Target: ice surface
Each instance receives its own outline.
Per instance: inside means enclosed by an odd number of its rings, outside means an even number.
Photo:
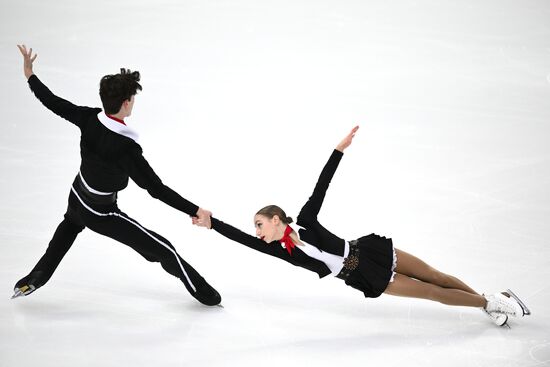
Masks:
[[[548,226],[550,215],[550,3],[543,1],[193,1],[1,1],[0,24],[1,71],[0,210],[0,291],[0,366],[367,366],[538,366],[550,364],[550,237]],[[329,229],[348,240],[373,232],[393,238],[395,245],[460,278],[482,293],[512,288],[530,307],[534,315],[510,322],[511,330],[493,326],[479,310],[388,296],[373,300],[329,277],[319,281],[314,274],[260,254],[206,230],[192,227],[188,217],[154,200],[133,184],[119,196],[119,207],[148,227],[164,235],[222,294],[224,308],[203,306],[190,297],[178,280],[121,245],[85,229],[48,284],[29,297],[10,300],[13,284],[30,270],[42,254],[64,212],[70,185],[78,169],[78,129],[46,110],[30,93],[23,75],[17,43],[25,43],[39,52],[34,71],[55,93],[80,105],[98,106],[99,77],[125,67],[141,71],[144,90],[137,96],[133,116],[126,121],[140,132],[145,155],[165,183],[225,221],[253,234],[252,216],[259,207],[276,202],[294,217],[309,195],[331,150],[355,123],[362,126],[352,146],[347,152],[330,187],[320,218]]]

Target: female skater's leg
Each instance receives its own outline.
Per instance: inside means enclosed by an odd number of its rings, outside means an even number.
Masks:
[[[386,288],[385,293],[393,295],[426,299],[437,301],[444,304],[477,307],[482,307],[495,324],[501,326],[507,322],[508,315],[519,316],[523,314],[521,307],[510,299],[504,296],[496,295],[491,295],[487,298],[478,294],[460,280],[452,276],[442,273],[428,265],[421,260],[405,252],[396,249],[397,261],[396,274],[393,281]]]
[[[429,283],[440,286],[440,287],[458,289],[473,294],[478,295],[478,293],[456,277],[443,273],[427,264],[418,258],[402,250],[395,249],[397,256],[397,266],[394,272],[401,274]]]
[[[477,307],[485,307],[486,301],[483,296],[456,289],[446,288],[419,280],[413,279],[410,277],[399,273],[395,275],[393,282],[389,284],[384,293],[397,296],[419,298],[435,301],[449,305]]]

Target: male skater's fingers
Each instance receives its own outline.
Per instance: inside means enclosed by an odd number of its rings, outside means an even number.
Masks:
[[[205,225],[205,220],[200,219],[196,217],[193,217],[192,220],[192,224],[200,227],[204,227]]]
[[[22,45],[17,45],[18,49],[19,49],[21,54],[24,56],[26,56],[26,54],[25,50]]]
[[[27,52],[26,46],[24,45],[17,45],[17,46],[24,58],[26,62],[28,58],[30,61],[30,57],[32,53],[32,48]],[[31,63],[35,59],[37,55],[33,55],[35,56],[32,58]]]
[[[192,222],[193,224],[198,226],[201,227],[211,228],[211,218],[212,217],[208,216],[204,218],[203,219],[195,217],[192,218]]]
[[[32,67],[32,64],[36,58],[37,56],[37,55],[36,53],[33,57],[32,54],[32,48],[30,48],[29,52],[29,56],[31,65]]]

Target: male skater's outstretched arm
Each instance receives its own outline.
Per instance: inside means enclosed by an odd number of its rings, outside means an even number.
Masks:
[[[104,76],[100,83],[100,95],[104,109],[78,106],[55,95],[40,81],[33,71],[33,66],[36,56],[23,45],[18,47],[24,59],[24,73],[31,89],[39,100],[50,110],[79,127],[81,131],[81,166],[71,188],[67,212],[57,229],[45,253],[30,273],[15,284],[15,296],[28,295],[48,281],[79,233],[86,227],[96,232],[114,239],[132,248],[149,261],[159,262],[166,271],[180,279],[192,295],[204,304],[211,305],[220,304],[221,298],[217,291],[209,285],[199,273],[179,256],[174,247],[165,238],[146,228],[120,210],[117,205],[117,192],[125,188],[130,178],[156,198],[189,215],[203,218],[211,214],[184,198],[164,184],[143,157],[141,146],[137,143],[137,133],[128,127],[124,119],[132,114],[135,94],[141,89],[139,72],[134,72],[124,69],[118,74]]]
[[[203,218],[211,213],[189,202],[163,183],[150,166],[143,156],[141,147],[137,143],[129,151],[127,155],[120,157],[129,172],[129,176],[135,181],[138,186],[147,190],[152,196],[181,211],[192,216]],[[36,76],[33,71],[32,65],[38,54],[35,54],[31,59],[32,48],[27,52],[25,45],[21,46],[17,45],[24,57],[24,73],[32,90],[40,101],[49,109],[56,114],[78,126],[82,127],[91,112],[92,115],[97,115],[101,110],[97,108],[78,106],[53,94]],[[131,101],[122,101],[125,112],[119,109],[119,113],[115,113],[110,117],[117,117],[119,114],[122,118],[130,116],[132,110],[129,106],[133,107],[133,102],[134,96],[131,96]],[[104,94],[111,92],[105,87]],[[141,86],[138,84],[137,89],[141,90]]]

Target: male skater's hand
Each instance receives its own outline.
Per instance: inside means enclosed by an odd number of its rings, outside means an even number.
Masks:
[[[28,52],[25,45],[17,45],[24,59],[24,73],[26,78],[28,79],[34,74],[32,69],[34,60],[36,59],[37,55],[32,56],[32,47]]]
[[[211,228],[211,218],[212,212],[209,211],[202,208],[199,208],[197,212],[195,217],[192,217],[192,223],[196,225],[208,228]]]
[[[348,147],[351,145],[353,137],[355,136],[355,134],[359,128],[359,126],[355,126],[347,136],[337,145],[336,150],[342,152]]]
[[[192,217],[192,224],[196,225],[200,227],[204,227],[210,229],[211,229],[212,226],[211,221],[211,216],[209,216],[203,219],[199,219],[198,217]]]

